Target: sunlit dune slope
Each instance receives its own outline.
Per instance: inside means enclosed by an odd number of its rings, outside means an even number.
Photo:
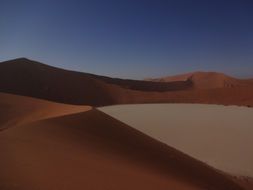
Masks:
[[[75,107],[57,104],[25,97],[1,94],[5,99],[5,106],[0,105],[1,117],[9,120],[22,117],[27,118],[29,114],[33,114],[42,107],[43,112],[43,116],[35,114],[31,120],[28,119],[20,125],[10,127],[0,132],[0,150],[1,154],[0,171],[0,189],[16,190],[57,189],[66,190],[77,189],[124,189],[152,189],[162,190],[166,189],[189,190],[193,189],[238,190],[243,189],[228,175],[221,173],[194,159],[149,137],[97,110],[89,107]],[[5,112],[7,106],[9,110],[18,110],[18,112]],[[21,111],[24,107],[26,104],[26,111]],[[1,124],[7,122],[2,119]],[[56,106],[48,106],[51,104]]]
[[[4,93],[0,93],[0,130],[5,129],[10,126],[14,126],[23,124],[38,120],[74,113],[90,110],[92,108],[89,106],[78,106],[62,104],[47,101],[33,98],[30,98],[22,96],[18,96]]]
[[[222,73],[214,72],[190,72],[192,73],[188,73],[179,75],[165,77],[152,79],[146,79],[149,81],[164,82],[187,81],[191,81],[193,85],[193,89],[205,89],[226,88],[230,88],[246,86],[252,86],[253,84],[253,83],[252,79],[239,79],[228,76]]]

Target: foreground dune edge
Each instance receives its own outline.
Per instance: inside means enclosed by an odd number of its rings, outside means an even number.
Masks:
[[[1,126],[4,125],[7,130],[0,131],[0,150],[3,154],[0,164],[0,189],[22,190],[51,189],[152,189],[162,189],[169,188],[182,190],[187,189],[248,189],[245,185],[229,175],[220,172],[166,145],[161,143],[101,112],[89,106],[76,106],[60,104],[32,98],[0,93],[0,97]]]

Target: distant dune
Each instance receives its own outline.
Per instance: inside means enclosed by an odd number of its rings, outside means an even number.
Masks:
[[[5,130],[0,131],[0,150],[1,154],[0,169],[0,189],[20,190],[53,189],[69,190],[90,189],[128,189],[165,190],[163,189],[194,190],[212,189],[219,190],[240,190],[245,189],[240,186],[236,179],[226,174],[220,172],[182,153],[161,143],[93,108],[84,106],[69,106],[31,98],[5,94],[0,94],[1,104],[0,108],[1,116],[0,125],[6,124],[5,118],[11,118],[17,122]]]
[[[191,72],[193,73],[189,73],[178,75],[165,77],[161,78],[151,79],[147,79],[148,81],[165,82],[187,81],[191,81],[194,89],[206,89],[225,88],[232,88],[236,87],[249,86],[253,85],[253,83],[252,79],[245,79],[245,80],[233,78],[222,73],[212,72]]]
[[[23,58],[13,60],[0,63],[0,92],[4,92],[39,98],[62,103],[83,105],[100,106],[120,104],[145,103],[200,103],[215,104],[234,105],[253,106],[253,80],[243,80],[237,79],[218,73],[206,73],[200,72],[162,79],[154,79],[154,81],[146,81],[119,79],[78,72],[64,70],[33,61]],[[162,82],[155,82],[158,80]]]

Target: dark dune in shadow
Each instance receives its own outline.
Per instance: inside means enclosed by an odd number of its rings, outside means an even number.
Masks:
[[[252,80],[243,80],[237,79],[218,73],[202,73],[187,74],[182,76],[156,81],[147,81],[119,79],[65,70],[53,67],[23,58],[0,63],[0,91],[10,93],[34,97],[62,103],[73,104],[79,104],[97,106],[101,106],[118,104],[145,103],[204,103],[211,104],[234,105],[253,106],[253,84]]]
[[[213,104],[234,105],[253,106],[253,85],[252,80],[240,80],[218,73],[207,73],[199,72],[191,74],[182,75],[157,81],[143,81],[118,79],[90,74],[64,70],[26,59],[22,58],[0,63],[0,91],[21,95],[29,96],[69,104],[79,104],[97,106],[111,105],[115,104],[148,103],[202,103]]]
[[[164,79],[159,82],[153,81],[145,81],[118,79],[84,73],[69,71],[53,67],[23,58],[0,63],[0,92],[4,92],[44,99],[62,103],[84,105],[100,106],[120,104],[155,103],[196,103],[215,104],[230,105],[253,106],[253,84],[252,80],[242,80],[233,78],[220,73],[210,73],[198,72],[191,74],[181,75]]]
[[[168,91],[181,90],[189,88],[191,84],[183,81],[168,83],[158,83],[146,81],[115,79],[96,75],[65,70],[53,67],[23,58],[19,59],[13,60],[0,63],[0,91],[35,97],[61,102],[75,104],[102,105],[106,105],[116,103],[115,94],[120,91],[136,90],[143,91],[155,91],[159,92]]]

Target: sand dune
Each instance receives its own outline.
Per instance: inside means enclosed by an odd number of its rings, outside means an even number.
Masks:
[[[26,118],[36,110],[43,109],[43,114],[34,114],[32,120],[26,119],[26,122],[19,123],[20,125],[6,129],[0,132],[0,152],[2,152],[0,166],[0,189],[21,190],[52,189],[59,189],[63,190],[76,189],[153,189],[167,189],[188,190],[193,189],[238,190],[243,188],[237,184],[234,179],[227,175],[217,171],[202,163],[190,157],[151,138],[95,109],[88,107],[80,107],[57,104],[25,97],[1,94],[4,99],[5,105],[1,104],[0,108],[1,112],[1,118],[18,118],[22,117]],[[20,110],[17,112],[10,111],[5,112],[6,108],[10,110]],[[2,119],[0,123],[7,123]],[[46,108],[54,108],[53,111]],[[26,109],[22,111],[24,107],[25,104]]]
[[[247,79],[237,79],[226,75],[222,73],[212,72],[192,72],[190,73],[189,73],[178,75],[154,79],[148,79],[148,81],[165,82],[185,81],[191,81],[194,89],[205,89],[224,88],[231,88],[243,86],[252,86],[253,84],[251,79],[245,80]]]
[[[20,125],[34,121],[40,120],[53,117],[75,113],[89,110],[92,108],[89,106],[78,106],[62,104],[37,99],[33,98],[30,98],[3,93],[0,93],[0,130],[6,129],[7,127],[12,126]]]
[[[161,82],[143,81],[118,79],[78,72],[68,71],[43,64],[23,58],[0,63],[0,92],[4,92],[33,97],[49,100],[62,103],[83,105],[100,106],[120,104],[153,103],[198,103],[234,105],[253,106],[253,84],[252,80],[241,80],[226,76],[222,74],[212,73],[199,73],[192,75],[181,76],[177,79],[185,79],[181,81],[176,81],[175,77],[171,82]]]
[[[138,95],[135,91],[139,91],[150,92],[154,91],[158,92],[188,89],[190,84],[187,82],[159,83],[143,81],[116,79],[96,75],[65,70],[53,67],[23,58],[9,61],[0,63],[0,91],[15,94],[35,97],[63,103],[77,104],[94,105],[92,106],[115,104],[118,98],[116,94],[129,94],[127,93]],[[127,95],[125,99],[131,100]]]
[[[196,103],[253,106],[253,89],[252,80],[239,80],[220,74],[212,73],[207,75],[202,73],[186,76],[184,80],[173,79],[169,82],[145,81],[117,79],[85,73],[69,71],[53,67],[23,58],[0,63],[0,105],[0,152],[2,152],[0,166],[0,189],[17,190],[56,189],[148,189],[175,189],[179,190],[190,189],[208,190],[213,189],[217,190],[222,189],[227,190],[252,189],[250,178],[237,179],[214,169],[174,149],[151,138],[90,106],[99,106],[119,104],[154,103]],[[67,104],[77,104],[85,106],[76,106]],[[18,95],[4,94],[11,93]]]

